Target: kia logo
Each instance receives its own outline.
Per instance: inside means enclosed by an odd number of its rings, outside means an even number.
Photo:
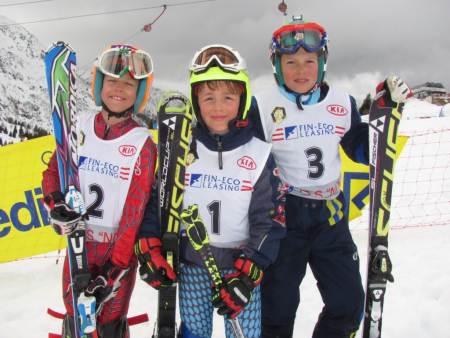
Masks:
[[[137,150],[135,146],[133,145],[121,145],[119,148],[119,152],[124,156],[131,156],[135,155]]]
[[[327,107],[327,111],[332,114],[338,116],[345,116],[348,112],[348,110],[344,107],[340,105],[336,104],[332,104],[334,105],[328,105]]]
[[[247,156],[243,156],[245,157],[241,157],[237,162],[238,166],[239,166],[246,169],[252,170],[256,169],[256,164],[254,160],[251,157]]]

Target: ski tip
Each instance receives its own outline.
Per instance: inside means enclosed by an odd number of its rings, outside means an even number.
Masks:
[[[61,49],[68,49],[69,51],[74,53],[74,49],[70,46],[70,44],[63,41],[55,41],[54,43],[53,41],[45,51],[45,54],[49,54],[48,53],[56,48]]]
[[[184,113],[187,109],[191,109],[191,104],[188,98],[183,94],[179,92],[175,91],[164,92],[158,104],[157,110],[158,112],[162,109],[167,112],[178,113]]]

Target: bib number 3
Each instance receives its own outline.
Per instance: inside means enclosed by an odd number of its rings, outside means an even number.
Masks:
[[[321,177],[323,175],[324,171],[324,166],[322,162],[323,156],[323,154],[320,148],[316,147],[313,147],[306,149],[305,152],[308,162],[309,171],[308,172],[308,178],[313,179],[317,179]]]

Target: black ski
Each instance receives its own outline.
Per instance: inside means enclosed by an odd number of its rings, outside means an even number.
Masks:
[[[179,245],[180,219],[184,190],[185,170],[192,129],[192,107],[187,97],[182,94],[170,92],[162,97],[158,107],[158,182],[159,214],[162,231],[162,239],[163,255],[178,275],[179,268]],[[153,337],[164,338],[173,338],[177,336],[176,313],[176,296],[177,286],[175,284],[159,291],[158,298],[158,308],[156,332],[154,332]]]
[[[223,281],[221,276],[210,246],[209,237],[203,221],[198,210],[198,205],[195,204],[190,206],[182,212],[181,217],[183,223],[186,227],[186,233],[192,246],[200,255],[208,272],[210,278],[215,288],[219,290],[223,286]],[[245,338],[240,324],[237,318],[228,318],[232,326],[234,335],[235,338]]]
[[[384,300],[387,281],[393,282],[392,267],[388,252],[388,241],[390,210],[393,186],[393,175],[395,162],[397,154],[397,143],[398,129],[403,108],[403,103],[393,108],[378,108],[376,96],[371,106],[369,114],[369,191],[370,204],[369,221],[369,239],[366,296],[365,313],[363,332],[363,338],[380,338],[382,325]],[[383,91],[378,97],[384,95]]]

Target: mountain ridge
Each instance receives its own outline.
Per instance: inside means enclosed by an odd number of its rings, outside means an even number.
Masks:
[[[51,116],[43,58],[46,47],[32,34],[22,26],[14,24],[10,19],[0,16],[0,31],[0,146],[52,133]],[[77,76],[77,112],[100,110],[94,105],[91,95],[90,78]],[[151,90],[151,97],[144,111],[145,118],[136,118],[142,124],[148,122],[156,113],[157,102],[163,92],[154,86]]]

